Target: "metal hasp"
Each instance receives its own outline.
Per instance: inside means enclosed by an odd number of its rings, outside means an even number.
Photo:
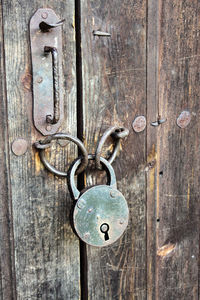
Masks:
[[[44,135],[50,135],[55,134],[58,130],[64,117],[63,97],[62,86],[62,25],[65,20],[60,20],[52,9],[46,8],[42,9],[38,9],[32,17],[30,21],[30,35],[31,47],[33,83],[33,118],[35,127]]]

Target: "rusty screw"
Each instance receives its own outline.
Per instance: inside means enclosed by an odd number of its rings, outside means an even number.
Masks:
[[[111,191],[110,194],[111,197],[113,198],[117,197],[118,193],[115,191]]]
[[[43,12],[41,16],[43,19],[47,19],[48,15],[48,13],[47,12]]]
[[[133,130],[138,133],[144,131],[144,130],[146,127],[146,118],[143,116],[140,116],[136,117],[132,124]]]
[[[41,76],[37,78],[37,82],[40,83],[44,80],[43,79]]]
[[[191,120],[191,115],[189,111],[182,111],[178,118],[177,119],[177,124],[180,128],[184,128],[188,126]]]
[[[47,132],[48,131],[51,131],[52,127],[51,123],[50,125],[49,123],[46,127]]]

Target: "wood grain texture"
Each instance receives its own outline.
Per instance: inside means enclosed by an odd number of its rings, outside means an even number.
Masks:
[[[5,69],[4,50],[3,22],[2,19],[2,6],[0,2],[0,96],[1,100],[0,111],[0,299],[16,299],[15,294],[15,280],[14,263],[13,240],[12,213],[12,207],[10,193],[10,186],[9,165],[8,142],[7,114],[6,103]]]
[[[119,189],[127,199],[130,211],[130,217],[128,229],[121,239],[111,246],[100,249],[88,246],[88,277],[89,299],[146,299],[146,209],[145,176],[145,132],[138,134],[134,133],[131,126],[134,119],[137,115],[145,115],[146,111],[146,40],[145,36],[146,28],[146,12],[145,1],[110,1],[81,1],[82,7],[82,46],[83,90],[84,135],[88,151],[94,153],[99,138],[108,127],[115,124],[129,128],[130,134],[122,146],[122,150],[113,165],[116,172]],[[97,177],[102,179],[102,174],[95,172],[87,176],[87,185],[95,184]],[[93,29],[111,33],[111,37],[103,37],[93,36]],[[109,144],[102,155],[108,153]]]
[[[199,149],[199,98],[200,94],[199,85],[199,67],[200,63],[199,48],[199,18],[200,10],[199,1],[158,1],[158,27],[154,29],[157,36],[158,65],[156,79],[158,98],[158,113],[161,117],[167,119],[166,123],[157,127],[149,127],[148,135],[155,134],[157,142],[153,150],[156,165],[152,179],[152,193],[154,193],[155,201],[148,194],[149,207],[147,214],[152,221],[150,225],[148,235],[152,234],[155,239],[153,244],[152,238],[148,238],[153,248],[149,251],[148,264],[150,272],[150,263],[152,263],[151,270],[152,274],[148,273],[150,299],[195,299],[199,299],[198,286],[199,229],[199,160],[200,156]],[[191,113],[192,119],[189,125],[184,129],[179,128],[176,123],[176,119],[183,110],[187,110]],[[155,204],[155,211],[149,206]],[[156,235],[153,234],[156,229]]]
[[[12,1],[3,0],[0,9],[2,16],[0,23],[0,91],[1,98],[0,117],[0,300],[23,299],[80,299],[79,241],[72,231],[70,221],[72,203],[65,180],[52,175],[44,169],[32,144],[43,137],[33,128],[32,113],[31,62],[28,24],[36,9],[43,7],[53,8],[61,19],[66,19],[63,29],[63,65],[65,120],[60,131],[75,134],[78,123],[78,135],[83,138],[89,152],[94,153],[99,138],[110,125],[126,126],[130,131],[129,137],[122,143],[121,151],[113,165],[118,181],[118,188],[127,199],[130,211],[129,226],[122,238],[111,246],[100,249],[87,246],[87,260],[82,261],[82,289],[86,288],[88,278],[88,296],[90,300],[139,299],[178,300],[199,299],[198,283],[199,247],[199,168],[200,162],[199,143],[200,91],[199,87],[200,45],[199,30],[200,4],[198,0],[171,1],[141,0],[75,1],[81,5],[81,31],[77,35],[79,40],[82,35],[81,44],[75,50],[74,2],[16,0]],[[61,170],[77,155],[77,148],[71,144],[64,148],[55,143],[46,157]],[[19,138],[23,138],[28,141],[28,151],[22,156],[17,157],[10,151],[12,142]],[[147,129],[139,134],[132,131],[132,122],[139,114],[147,117]],[[191,113],[191,123],[184,129],[179,128],[175,120],[184,109]],[[105,182],[104,173],[91,170],[87,175],[87,185]],[[111,33],[111,37],[93,36],[93,29]],[[158,117],[166,118],[167,122],[157,127],[150,126]],[[105,158],[112,149],[110,138],[102,152]],[[79,70],[76,75],[76,53],[82,49],[77,61]],[[78,90],[78,107],[76,103],[76,86]],[[82,292],[82,299],[86,300],[87,293]],[[77,108],[80,115],[77,122]],[[81,71],[83,78],[81,87]]]
[[[159,14],[159,2],[155,0],[148,1],[147,16],[147,129],[146,133],[147,153],[146,162],[147,164],[146,169],[147,187],[146,191],[147,199],[146,206],[147,204],[147,295],[149,300],[155,299],[155,279],[156,259],[155,255],[156,251],[156,211],[155,207],[156,197],[156,181],[157,167],[156,163],[157,145],[157,128],[153,127],[150,123],[157,121],[159,114],[158,82],[158,36],[159,24],[158,20]]]
[[[10,151],[10,173],[11,177],[15,257],[17,299],[79,299],[79,242],[72,231],[69,218],[72,202],[68,192],[66,181],[52,175],[43,168],[37,152],[32,146],[33,142],[43,137],[33,128],[32,115],[31,63],[30,58],[29,29],[29,20],[37,8],[48,7],[54,9],[60,19],[66,19],[63,29],[63,53],[65,120],[60,131],[76,134],[76,81],[75,76],[76,72],[75,59],[75,36],[73,20],[74,14],[74,1],[68,1],[67,6],[65,2],[52,1],[3,1],[3,16],[5,43],[5,58],[7,91],[8,127],[9,145],[17,138],[24,138],[29,144],[28,150],[23,156],[17,157]],[[64,170],[68,161],[77,155],[77,148],[71,144],[66,148],[61,149],[54,145],[48,157],[57,167]]]

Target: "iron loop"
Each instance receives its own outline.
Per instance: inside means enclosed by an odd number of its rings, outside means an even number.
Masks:
[[[122,128],[117,126],[111,126],[113,127],[109,127],[104,133],[100,140],[98,145],[96,149],[95,156],[95,160],[96,168],[100,170],[102,169],[100,161],[101,154],[103,146],[105,142],[109,136],[113,137],[115,140],[115,146],[113,152],[109,158],[108,157],[108,161],[111,165],[112,163],[116,157],[120,149],[120,140],[121,138],[125,138],[129,134],[129,130],[123,127]]]
[[[36,141],[34,144],[35,147],[40,150],[42,149],[46,149],[50,147],[51,145],[51,143],[48,143],[44,144],[40,143],[40,141]]]
[[[74,161],[69,170],[68,179],[68,183],[69,189],[72,194],[74,199],[76,200],[78,199],[80,195],[80,191],[78,189],[75,184],[74,175],[77,174],[77,171],[76,171],[81,163],[81,159],[80,157]],[[114,170],[110,163],[105,159],[102,157],[100,157],[100,162],[102,166],[102,167],[106,172],[108,177],[107,184],[108,185],[116,189],[117,187],[116,178]],[[88,156],[88,160],[95,160],[95,155],[89,154]]]
[[[127,128],[123,127],[121,128],[119,128],[114,131],[111,135],[113,137],[117,139],[122,139],[128,136],[129,134],[129,130]]]
[[[84,145],[78,138],[68,134],[62,133],[58,133],[56,134],[48,137],[42,141],[38,141],[34,144],[37,149],[39,150],[40,158],[45,167],[51,172],[56,175],[64,177],[67,177],[68,172],[64,172],[57,169],[48,162],[45,155],[45,149],[49,148],[51,145],[51,141],[59,139],[63,139],[68,140],[73,142],[78,146],[82,153],[82,161],[79,168],[77,169],[76,174],[77,175],[84,171],[86,168],[88,164],[88,154],[86,149]]]

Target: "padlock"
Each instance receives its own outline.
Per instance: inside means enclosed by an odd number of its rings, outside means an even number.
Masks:
[[[73,198],[77,201],[74,209],[73,216],[74,227],[77,234],[81,240],[90,245],[99,247],[103,247],[112,244],[120,238],[124,232],[128,224],[129,211],[127,203],[122,193],[117,190],[116,178],[114,170],[109,162],[101,156],[100,161],[107,173],[108,180],[107,185],[96,185],[88,188],[80,192],[76,187],[74,178],[76,171],[81,163],[81,159],[79,159],[75,162],[70,171],[68,181]],[[90,160],[94,160],[94,156],[89,154],[88,159]]]

